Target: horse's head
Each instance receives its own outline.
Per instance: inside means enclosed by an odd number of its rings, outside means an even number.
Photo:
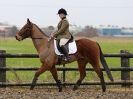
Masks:
[[[22,41],[22,40],[31,36],[32,30],[32,26],[33,24],[29,21],[31,20],[27,19],[27,23],[19,30],[20,31],[16,33],[16,36],[15,36],[18,41]]]

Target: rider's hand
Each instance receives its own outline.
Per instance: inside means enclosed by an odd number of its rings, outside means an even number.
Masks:
[[[53,33],[51,33],[49,38],[48,41],[49,41],[54,37]]]
[[[50,36],[52,39],[54,37],[54,33],[51,33]]]

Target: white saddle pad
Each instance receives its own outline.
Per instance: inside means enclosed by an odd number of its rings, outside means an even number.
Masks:
[[[74,41],[70,43],[69,44],[68,46],[69,50],[69,54],[73,54],[76,53],[77,49],[76,42]],[[58,49],[56,44],[56,40],[54,40],[54,44],[55,52],[57,55],[62,55],[64,54],[60,53]]]

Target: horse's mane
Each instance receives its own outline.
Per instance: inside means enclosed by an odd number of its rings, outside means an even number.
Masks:
[[[36,24],[32,24],[34,25],[38,28],[40,32],[42,32],[44,36],[49,37],[49,36],[44,33]]]

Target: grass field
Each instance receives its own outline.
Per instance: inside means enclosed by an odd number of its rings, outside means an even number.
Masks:
[[[103,53],[119,53],[121,49],[125,49],[130,51],[130,53],[133,53],[133,38],[91,38],[92,40],[97,41],[100,45],[102,49]],[[29,39],[27,39],[21,42],[16,41],[15,38],[0,38],[0,50],[6,50],[7,53],[37,53],[36,50],[33,45],[31,40]],[[23,67],[27,66],[32,67],[40,67],[40,64],[39,59],[25,59],[21,58],[17,59],[18,58],[14,59],[8,58],[6,62],[7,67]],[[31,72],[16,72],[18,76],[18,78],[16,77],[12,71],[11,72],[7,72],[7,80],[10,81],[18,81],[16,80],[23,81],[31,81],[33,77],[35,71]],[[111,67],[120,67],[120,58],[106,58],[107,62],[110,68]],[[66,76],[67,76],[68,79],[66,80],[70,80],[74,81],[78,79],[79,75],[79,73],[77,72],[68,72]],[[45,72],[40,78],[41,81],[47,81],[50,77],[51,79],[49,80],[53,81],[51,74],[49,72]],[[91,72],[88,72],[87,74],[86,80],[96,80],[98,79],[95,73]],[[119,79],[120,77],[120,72],[113,72],[113,77],[114,75],[115,79]],[[73,63],[69,64],[68,63],[67,67],[77,66],[76,62]],[[131,59],[130,63],[132,63],[129,65],[133,66],[133,60]],[[63,72],[58,72],[60,76],[60,74]],[[91,67],[89,64],[88,67]],[[104,75],[106,76],[105,72]],[[61,76],[60,77],[61,79]]]

